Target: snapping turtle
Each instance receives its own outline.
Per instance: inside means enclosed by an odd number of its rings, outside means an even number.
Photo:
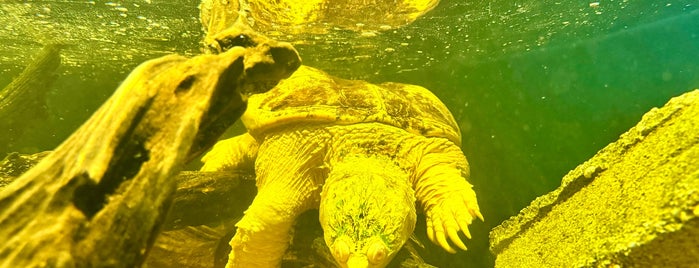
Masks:
[[[250,97],[247,110],[241,118],[249,133],[218,142],[203,158],[205,172],[255,167],[258,193],[242,219],[237,224],[237,232],[230,243],[232,247],[227,267],[275,267],[279,265],[290,240],[290,231],[297,216],[306,210],[318,208],[325,240],[338,264],[343,267],[385,267],[412,234],[415,223],[416,199],[426,215],[428,238],[450,252],[455,252],[447,240],[462,249],[466,249],[458,234],[459,230],[470,237],[467,227],[475,217],[482,218],[472,186],[466,180],[469,176],[469,166],[460,148],[460,131],[448,109],[429,91],[419,86],[391,83],[375,85],[364,82],[335,78],[313,68],[302,66],[289,78],[267,93]]]

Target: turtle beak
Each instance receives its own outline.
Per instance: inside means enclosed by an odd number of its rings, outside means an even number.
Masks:
[[[369,261],[368,260],[366,256],[358,255],[354,255],[354,254],[349,257],[349,258],[347,262],[347,268],[366,268],[370,267]]]

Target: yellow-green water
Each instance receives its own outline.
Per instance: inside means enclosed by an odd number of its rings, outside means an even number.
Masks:
[[[345,78],[362,79],[374,82],[390,81],[416,84],[429,88],[447,104],[459,123],[463,134],[463,149],[471,164],[472,177],[486,222],[474,222],[469,252],[450,255],[435,247],[426,261],[440,267],[492,267],[492,258],[487,251],[487,230],[516,213],[536,197],[555,188],[563,175],[632,126],[652,107],[662,105],[671,97],[699,86],[699,5],[693,1],[553,1],[493,1],[443,1],[433,10],[409,26],[371,36],[336,29],[325,35],[280,35],[275,38],[294,43],[306,64]],[[78,127],[113,91],[130,70],[144,60],[170,53],[197,55],[202,35],[196,0],[66,1],[24,1],[2,0],[0,4],[0,88],[9,83],[45,43],[58,41],[70,45],[64,50],[60,76],[50,92],[48,102],[50,118],[14,146],[26,152],[50,150]]]

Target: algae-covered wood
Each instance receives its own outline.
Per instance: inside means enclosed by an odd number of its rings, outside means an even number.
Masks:
[[[0,267],[90,267],[99,266],[132,267],[140,265],[154,240],[172,200],[176,184],[171,177],[185,162],[195,157],[212,144],[223,131],[238,118],[245,108],[244,97],[240,92],[253,93],[267,91],[277,81],[289,75],[300,64],[296,52],[288,44],[279,44],[269,41],[258,47],[235,47],[220,55],[203,55],[188,59],[175,54],[148,61],[136,68],[115,93],[91,118],[62,144],[31,169],[0,192],[0,241]]]

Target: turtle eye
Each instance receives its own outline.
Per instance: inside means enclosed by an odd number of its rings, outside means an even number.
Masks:
[[[246,47],[252,47],[256,45],[254,41],[248,36],[244,34],[239,34],[239,35],[228,37],[218,40],[219,45],[222,51],[226,51],[236,46],[248,48]]]
[[[370,263],[375,264],[382,264],[387,256],[387,249],[385,245],[381,242],[375,241],[368,247],[367,252],[367,257]]]
[[[350,248],[346,241],[336,241],[333,246],[333,252],[332,252],[336,259],[338,261],[342,263],[346,263],[349,257],[350,252]]]

